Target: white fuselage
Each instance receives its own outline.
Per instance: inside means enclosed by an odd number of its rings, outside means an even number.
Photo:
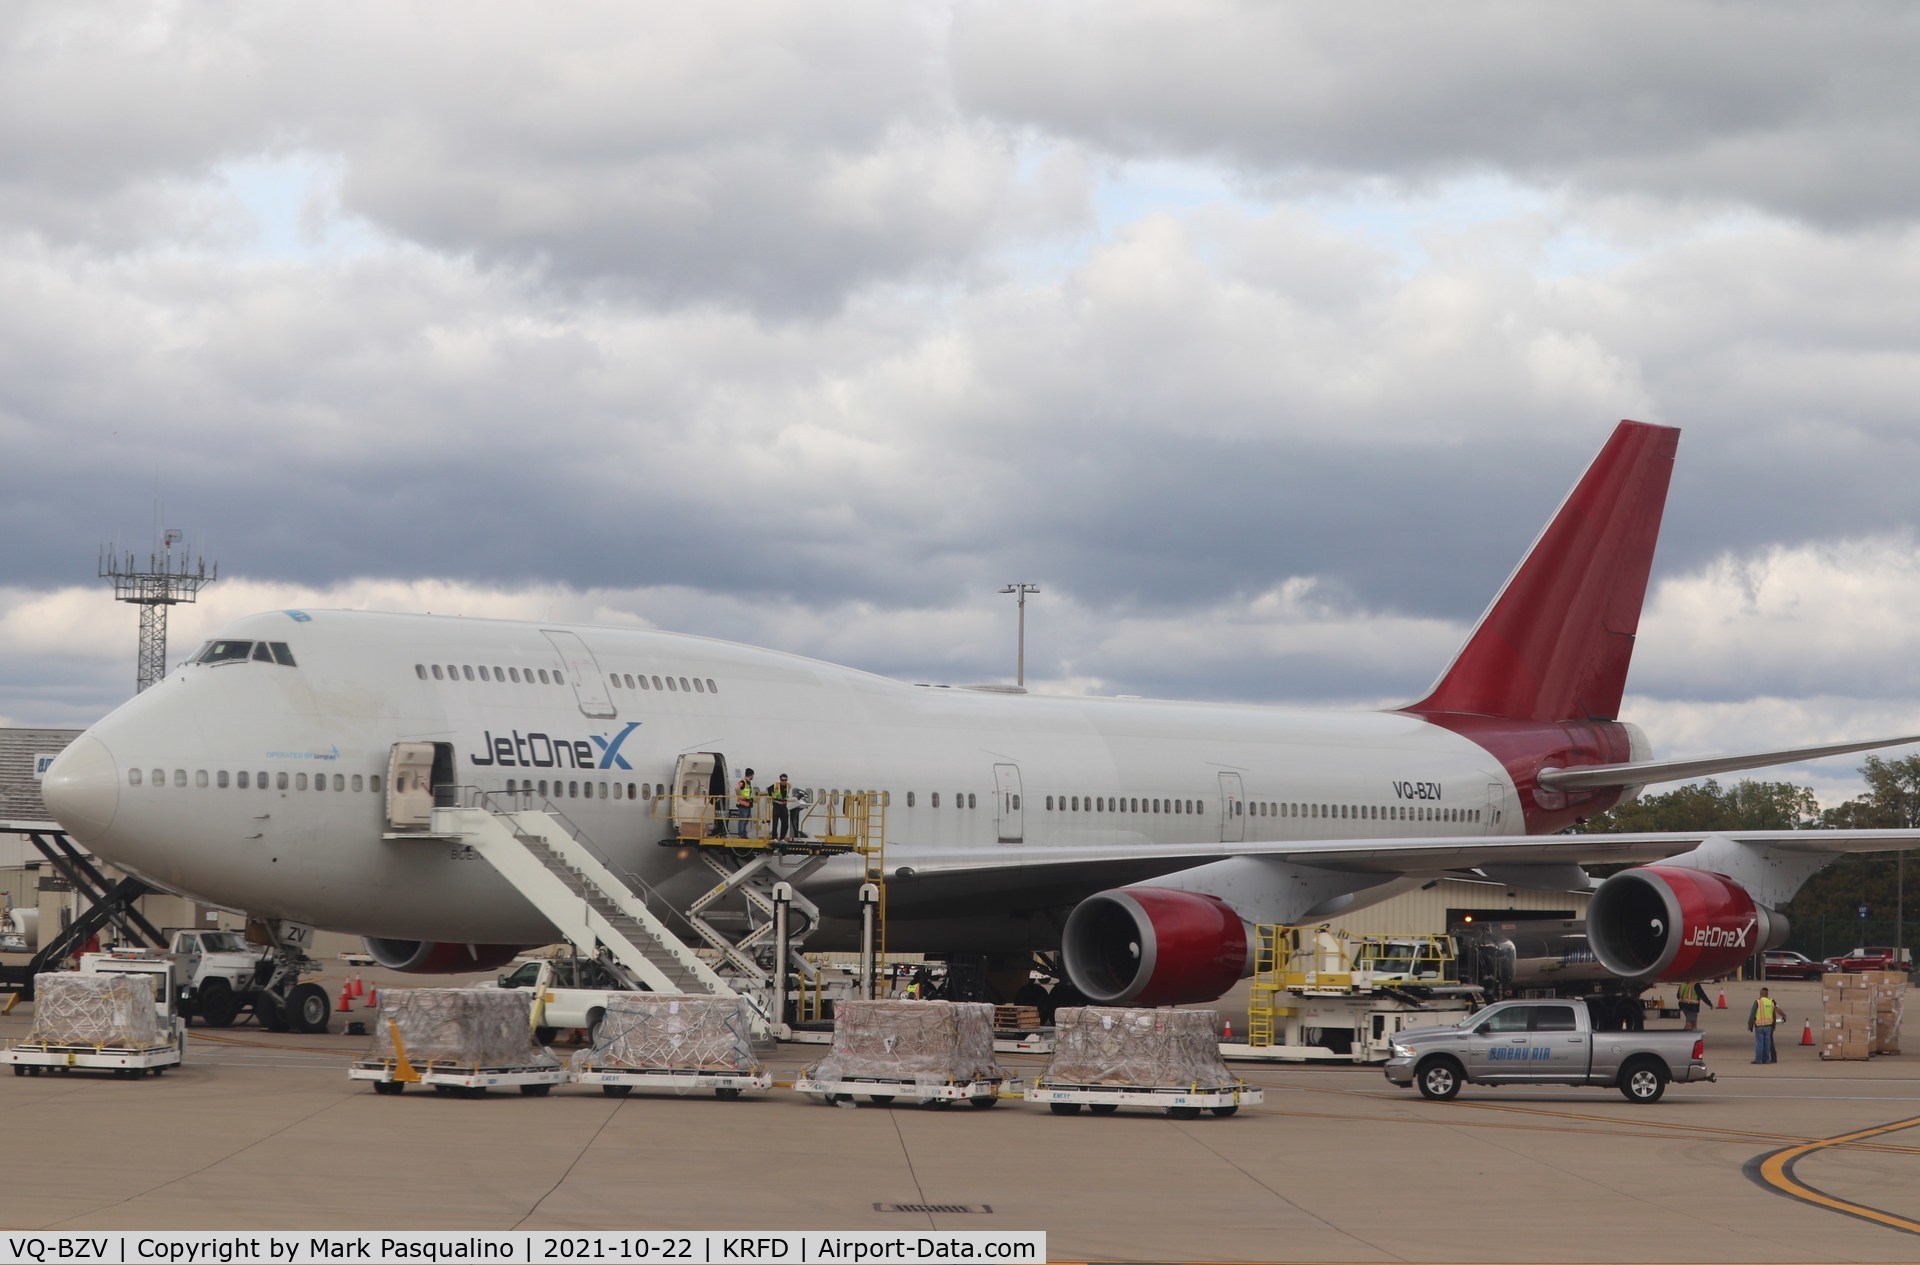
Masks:
[[[1090,860],[1119,845],[1520,834],[1513,783],[1499,761],[1473,742],[1405,713],[1332,714],[1252,706],[1039,696],[914,686],[766,649],[645,630],[316,610],[252,615],[221,630],[221,640],[285,643],[293,666],[256,659],[184,666],[95,725],[68,754],[67,826],[102,858],[168,887],[244,912],[379,937],[532,945],[553,937],[548,922],[487,864],[456,844],[387,839],[385,783],[392,744],[408,740],[452,743],[457,783],[487,789],[539,785],[606,858],[670,890],[699,891],[713,876],[684,850],[658,846],[669,828],[657,802],[683,752],[724,752],[734,777],[750,766],[762,787],[785,772],[802,788],[884,790],[889,869],[969,850],[1083,849]],[[896,921],[889,932],[896,946],[913,948],[913,926]]]

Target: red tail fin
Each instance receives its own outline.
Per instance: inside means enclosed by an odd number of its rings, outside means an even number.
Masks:
[[[1493,602],[1453,662],[1425,698],[1405,709],[1417,714],[1464,713],[1540,721],[1617,719],[1680,432],[1676,429],[1623,420]]]

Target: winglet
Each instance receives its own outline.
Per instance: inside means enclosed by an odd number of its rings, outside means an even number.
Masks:
[[[1474,714],[1535,721],[1612,720],[1617,718],[1680,433],[1674,428],[1623,420],[1479,621],[1465,645],[1425,698],[1404,709],[1414,714]]]

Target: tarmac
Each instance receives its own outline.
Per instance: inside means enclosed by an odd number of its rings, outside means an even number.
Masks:
[[[780,1087],[730,1103],[695,1095],[606,1097],[592,1087],[562,1087],[543,1099],[496,1092],[476,1101],[417,1091],[382,1097],[345,1074],[366,1038],[192,1028],[186,1064],[157,1079],[79,1074],[0,1078],[0,1224],[11,1230],[326,1229],[1046,1230],[1051,1261],[1913,1261],[1920,1258],[1920,1071],[1912,1054],[1833,1064],[1797,1043],[1806,1019],[1819,1020],[1818,983],[1773,983],[1786,1015],[1777,1065],[1755,1066],[1744,1020],[1757,984],[1727,984],[1728,1009],[1708,1011],[1703,1025],[1716,1084],[1672,1085],[1662,1103],[1635,1107],[1611,1089],[1468,1087],[1455,1102],[1433,1103],[1388,1084],[1376,1067],[1236,1064],[1267,1099],[1230,1119],[1135,1114],[1058,1116],[1013,1100],[987,1111],[909,1105],[832,1107]],[[823,1048],[787,1044],[768,1063],[787,1082]],[[0,1039],[25,1036],[32,1016],[25,1004],[0,1022]],[[381,988],[455,982],[363,972]],[[1007,1054],[1008,1072],[1031,1077],[1046,1060]]]

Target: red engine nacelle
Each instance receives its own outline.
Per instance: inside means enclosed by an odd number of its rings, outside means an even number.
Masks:
[[[1731,973],[1756,952],[1784,943],[1790,926],[1784,916],[1756,903],[1745,889],[1725,875],[1673,866],[1647,866],[1627,870],[1606,879],[1593,895],[1586,918],[1590,946],[1602,966],[1629,980],[1701,980]]]
[[[1127,887],[1093,895],[1074,907],[1062,936],[1062,959],[1072,983],[1094,1004],[1151,1006],[1204,1001],[1220,997],[1246,974],[1249,958],[1246,930],[1239,916],[1217,897],[1166,888]]]
[[[497,971],[524,950],[524,946],[430,942],[367,938],[363,943],[381,967],[408,973],[429,974],[453,974]]]

